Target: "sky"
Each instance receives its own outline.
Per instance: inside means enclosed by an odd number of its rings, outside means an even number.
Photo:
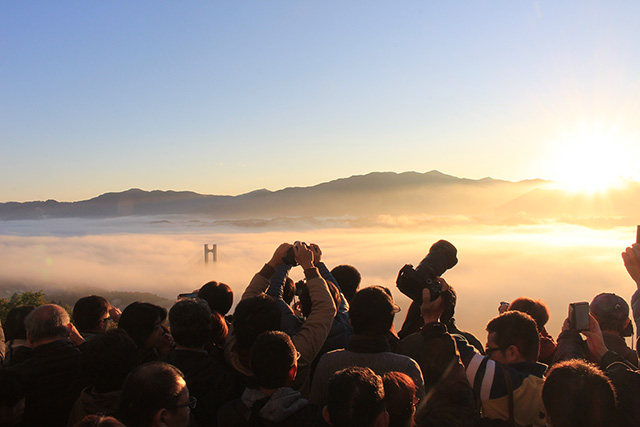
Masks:
[[[275,190],[291,186],[308,186],[334,179],[376,171],[440,171],[457,176],[477,179],[489,176],[506,180],[582,178],[602,171],[636,177],[640,155],[640,59],[640,1],[402,1],[244,1],[240,2],[100,1],[0,1],[0,202],[55,199],[61,201],[84,200],[106,192],[130,189],[189,190],[207,194],[240,194],[261,188]]]

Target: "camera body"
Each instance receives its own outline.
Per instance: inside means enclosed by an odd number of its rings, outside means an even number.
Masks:
[[[288,249],[288,250],[286,254],[282,259],[283,263],[289,265],[293,267],[298,265],[298,264],[295,258],[295,254],[293,246]],[[300,242],[296,241],[295,243],[300,243],[307,248],[310,248],[309,245],[304,242]]]
[[[405,265],[399,272],[396,282],[398,289],[414,301],[422,302],[422,289],[428,289],[430,294],[430,300],[433,301],[441,294],[442,286],[438,279],[446,270],[451,268],[457,264],[457,249],[449,242],[445,240],[440,240],[432,245],[429,252],[416,268],[409,264]]]

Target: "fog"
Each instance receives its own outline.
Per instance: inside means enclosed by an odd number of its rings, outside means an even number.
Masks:
[[[394,288],[397,271],[406,263],[417,265],[435,241],[446,238],[458,248],[458,264],[442,276],[459,292],[456,318],[460,327],[470,331],[484,341],[486,323],[496,315],[500,300],[510,301],[524,295],[545,300],[552,311],[548,329],[554,337],[559,333],[570,301],[589,301],[600,292],[614,292],[629,300],[636,287],[622,265],[620,253],[635,237],[635,230],[630,227],[594,230],[584,227],[557,224],[513,227],[449,225],[436,229],[414,231],[406,227],[389,227],[313,229],[302,227],[296,231],[265,231],[249,228],[201,227],[135,218],[115,220],[70,220],[4,221],[0,235],[0,254],[2,258],[0,284],[5,296],[17,288],[24,290],[77,289],[86,286],[96,289],[152,292],[173,300],[178,293],[191,291],[209,280],[223,281],[233,287],[237,300],[251,278],[270,258],[279,243],[298,240],[318,243],[323,251],[323,260],[330,268],[339,264],[351,264],[357,267],[363,278],[361,286],[382,285],[390,287],[398,304],[406,311],[410,300]],[[218,248],[218,262],[204,265],[203,245],[216,243]],[[303,278],[299,267],[291,272],[294,279]],[[396,327],[400,325],[405,315],[403,311],[396,316]]]

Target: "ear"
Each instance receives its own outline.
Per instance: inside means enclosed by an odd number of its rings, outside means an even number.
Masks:
[[[152,426],[155,427],[161,427],[166,426],[167,410],[163,408],[159,410],[154,414]]]
[[[517,362],[522,360],[521,355],[517,346],[513,345],[510,345],[505,351],[506,360],[508,364],[511,363]]]
[[[374,426],[377,427],[387,427],[389,426],[390,418],[389,414],[386,410],[381,413],[378,416],[375,421]]]
[[[328,425],[332,425],[329,414],[328,407],[326,406],[325,405],[322,411],[322,415],[324,420]]]
[[[294,364],[290,369],[288,373],[287,382],[288,385],[292,385],[295,380],[297,373],[297,364]]]

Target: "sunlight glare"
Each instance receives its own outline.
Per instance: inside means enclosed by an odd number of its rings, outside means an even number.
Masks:
[[[630,150],[634,145],[630,144],[632,138],[621,134],[618,128],[592,124],[582,126],[577,132],[564,135],[553,142],[552,167],[552,178],[555,182],[557,187],[571,192],[592,193],[603,192],[619,185],[625,180],[636,179],[637,169],[633,162],[633,156]]]

